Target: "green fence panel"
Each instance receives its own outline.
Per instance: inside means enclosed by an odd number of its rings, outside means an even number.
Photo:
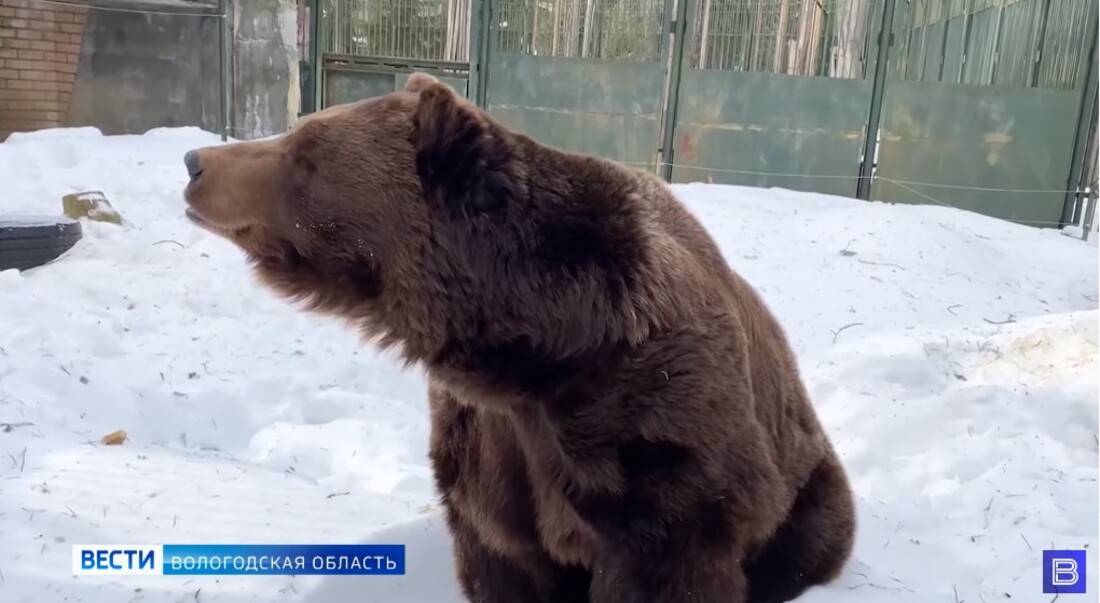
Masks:
[[[696,181],[764,187],[777,187],[855,197],[872,86],[869,81],[754,73],[688,69],[683,73],[674,135],[673,182]]]
[[[880,19],[882,3],[869,4],[865,15],[867,35],[844,41],[837,26],[856,17],[837,14],[842,3],[793,0],[778,3],[759,0],[695,0],[689,3],[689,38],[679,82],[672,137],[672,181],[681,182],[696,181],[789,189],[852,196],[856,196],[872,94],[875,23]],[[718,60],[714,49],[733,47],[734,60]],[[846,48],[850,58],[846,68],[835,60]]]
[[[545,144],[566,150],[594,155],[650,169],[656,169],[656,155],[660,138],[664,69],[658,63],[534,56],[508,53],[493,53],[487,85],[487,107],[491,114],[508,126],[531,136]]]
[[[501,122],[548,145],[565,150],[593,155],[656,171],[658,167],[668,59],[668,29],[671,0],[566,0],[550,3],[528,0],[493,0],[489,6],[486,63],[480,73],[485,78],[483,106]]]
[[[892,80],[886,88],[876,178],[871,198],[892,202],[947,205],[1015,221],[1037,225],[1055,224],[1060,218],[1071,158],[1081,95],[1074,91],[983,86]]]
[[[412,67],[398,71],[372,71],[367,68],[346,68],[326,67],[324,74],[324,102],[326,107],[381,96],[403,89],[408,78],[416,68]],[[463,96],[467,96],[469,92],[469,79],[458,77],[450,77],[436,74],[437,78]]]
[[[395,88],[395,74],[362,72],[350,70],[345,71],[327,68],[324,75],[324,103],[326,107],[384,95],[393,92]]]

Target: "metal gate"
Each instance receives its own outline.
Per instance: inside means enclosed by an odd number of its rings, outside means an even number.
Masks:
[[[1087,137],[1088,109],[1085,99],[1096,36],[1097,2],[1093,0],[898,0],[893,21],[894,43],[885,80],[878,162],[871,197],[877,200],[947,205],[1032,225],[1055,226],[1062,222],[1067,193],[1077,186],[1072,177],[1078,138]]]
[[[402,88],[409,74],[419,71],[433,74],[463,95],[470,95],[470,33],[475,30],[474,23],[476,0],[310,0],[310,20],[311,56],[308,76],[317,80],[309,82],[311,107],[321,108],[386,94]]]
[[[688,0],[679,74],[674,74],[675,95],[671,101],[672,129],[671,179],[676,182],[697,181],[767,187],[771,186],[849,196],[857,193],[872,97],[874,62],[868,46],[883,3],[806,0]]]
[[[411,71],[433,72],[510,126],[555,147],[592,154],[656,171],[673,182],[698,181],[793,189],[896,202],[938,203],[1033,225],[1062,225],[1081,212],[1080,182],[1096,88],[1097,1],[1093,0],[310,0],[323,17],[312,21],[312,65],[321,65],[312,96],[317,108],[398,90]]]
[[[654,170],[658,168],[668,66],[671,58],[670,32],[672,3],[665,0],[498,0],[491,2],[487,21],[481,104],[504,123],[559,148],[601,156]]]

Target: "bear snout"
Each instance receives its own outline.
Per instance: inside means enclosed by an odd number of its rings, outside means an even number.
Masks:
[[[186,215],[194,224],[221,235],[232,238],[249,228],[268,225],[272,218],[271,200],[279,197],[278,182],[283,163],[281,147],[268,141],[253,141],[192,149],[183,154],[182,161],[188,180],[182,194],[187,206]]]
[[[195,180],[201,175],[203,171],[201,163],[201,157],[198,150],[193,149],[184,154],[183,161],[190,180]]]
[[[198,226],[206,227],[210,225],[209,221],[204,218],[200,200],[201,196],[197,190],[200,177],[204,173],[202,156],[199,149],[193,149],[186,152],[183,157],[183,163],[189,180],[184,190],[183,197],[188,206],[185,211],[186,217]]]

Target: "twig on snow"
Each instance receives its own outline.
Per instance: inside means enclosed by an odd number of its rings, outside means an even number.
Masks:
[[[19,466],[20,473],[24,472],[25,466],[26,457],[27,449],[25,446],[21,453],[21,459],[17,460],[15,456],[10,454],[6,455],[11,459],[13,468],[17,465]]]
[[[1022,534],[1021,533],[1021,537],[1030,550],[1034,550],[1033,549],[1026,537]]]
[[[1015,323],[1016,320],[1013,314],[1009,314],[1008,318],[1003,321],[997,321],[991,320],[987,318],[983,318],[984,321],[990,324],[995,325],[1002,325],[1006,324]]]
[[[861,263],[870,265],[883,266],[894,267],[904,271],[906,269],[902,266],[893,263],[875,262],[867,260],[859,259],[857,260]]]
[[[953,315],[957,316],[957,315],[953,310],[953,308],[963,307],[962,306],[961,304],[957,304],[947,307],[947,311]]]
[[[176,245],[180,247],[181,248],[186,248],[186,246],[179,242],[174,240],[163,240],[153,243],[154,247],[155,245],[159,245],[165,243],[171,243]]]
[[[840,333],[844,331],[849,328],[857,326],[861,326],[864,324],[858,322],[854,323],[851,323],[842,327],[838,330],[832,331],[833,335],[832,342],[835,343]]]

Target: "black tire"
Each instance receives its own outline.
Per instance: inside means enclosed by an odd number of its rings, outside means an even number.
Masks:
[[[56,259],[75,245],[83,237],[80,222],[51,216],[8,216],[0,215],[0,271],[12,269],[25,270],[43,265]]]

